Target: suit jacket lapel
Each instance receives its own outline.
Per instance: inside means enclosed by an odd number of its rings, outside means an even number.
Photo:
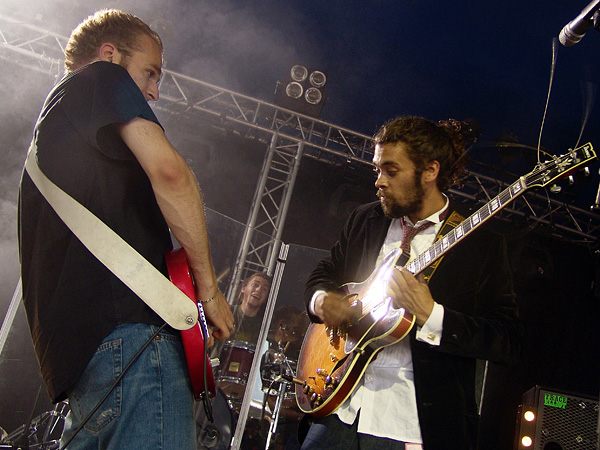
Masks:
[[[376,266],[377,257],[384,242],[391,222],[391,220],[384,215],[380,206],[373,209],[367,218],[365,248],[364,246],[363,253],[366,257],[361,265],[361,273],[364,278],[368,277]]]

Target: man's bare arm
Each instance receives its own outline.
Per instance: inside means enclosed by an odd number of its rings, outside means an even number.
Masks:
[[[119,133],[139,162],[150,180],[158,204],[164,217],[174,236],[186,251],[188,259],[196,284],[196,293],[199,300],[213,298],[211,302],[203,304],[207,318],[211,324],[216,327],[215,338],[224,339],[229,337],[233,328],[233,315],[223,295],[219,290],[211,257],[202,196],[196,178],[182,157],[169,142],[160,126],[153,122],[140,118],[136,118],[129,122],[118,126]]]

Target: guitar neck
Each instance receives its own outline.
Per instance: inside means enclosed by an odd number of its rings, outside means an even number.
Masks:
[[[412,273],[416,275],[423,271],[430,265],[441,257],[469,234],[485,223],[499,212],[516,198],[525,192],[527,188],[525,177],[521,177],[507,188],[445,235],[417,257],[404,266]]]
[[[507,205],[531,187],[544,187],[558,179],[563,178],[589,162],[597,158],[591,143],[587,143],[560,156],[554,156],[549,160],[538,164],[532,172],[521,177],[498,195],[440,239],[434,243],[431,247],[405,266],[410,272],[416,275],[425,269],[441,257],[465,237],[499,212]]]

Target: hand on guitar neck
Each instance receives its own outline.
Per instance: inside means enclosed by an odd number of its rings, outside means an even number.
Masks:
[[[230,308],[223,294],[219,289],[211,302],[206,302],[202,303],[208,324],[215,328],[211,332],[211,336],[207,346],[211,347],[214,343],[213,336],[218,339],[221,340],[227,339],[235,329],[235,325],[233,322],[233,316]]]
[[[396,307],[403,307],[415,317],[415,323],[419,326],[423,326],[429,317],[434,307],[434,300],[431,294],[428,286],[424,281],[421,275],[416,277],[406,269],[397,265],[387,286],[387,294],[392,297]]]

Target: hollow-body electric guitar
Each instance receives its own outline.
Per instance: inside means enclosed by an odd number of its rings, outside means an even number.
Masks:
[[[414,317],[402,308],[395,308],[391,297],[386,295],[387,283],[399,261],[404,265],[402,250],[396,249],[387,255],[365,282],[345,285],[348,300],[362,309],[360,319],[343,330],[329,328],[317,323],[312,323],[307,330],[298,360],[295,391],[298,405],[303,412],[322,417],[334,412],[353,392],[369,364],[381,349],[398,342],[408,335],[414,324]],[[437,241],[428,249],[405,265],[406,269],[416,276],[437,261],[465,237],[500,211],[507,205],[530,188],[546,186],[559,178],[563,178],[596,158],[592,145],[588,143],[563,155],[537,165],[533,171],[519,179]]]
[[[192,328],[181,331],[181,335],[194,396],[196,400],[207,400],[206,392],[213,398],[216,394],[215,385],[211,363],[205,348],[205,337],[209,336],[208,328],[202,305],[196,299],[194,284],[186,254],[183,247],[166,253],[165,257],[170,280],[176,286],[193,301],[197,304],[199,315],[198,321]]]

